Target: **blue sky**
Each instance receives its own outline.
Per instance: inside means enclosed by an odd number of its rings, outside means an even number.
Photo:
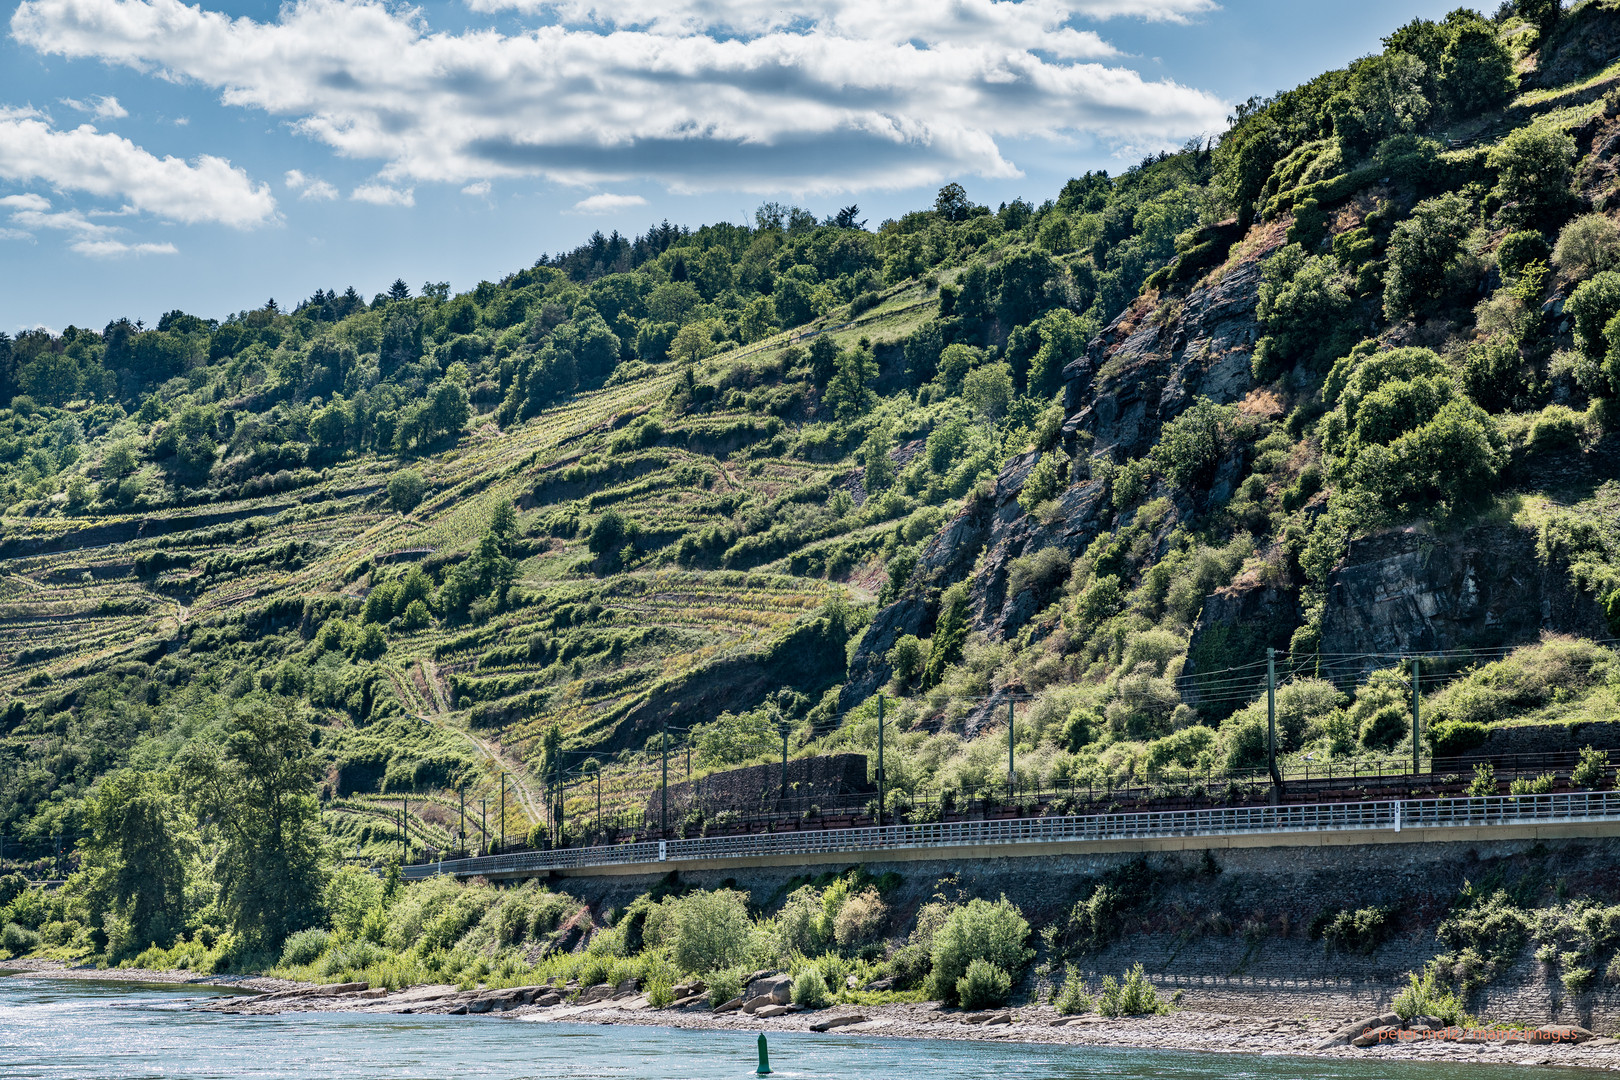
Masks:
[[[290,3],[153,0],[26,0],[10,5],[0,53],[0,328],[99,326],[120,315],[152,322],[172,307],[211,317],[352,284],[368,297],[393,281],[447,281],[459,292],[582,241],[595,228],[635,233],[654,222],[745,221],[763,200],[793,201],[823,213],[855,201],[871,223],[929,203],[941,182],[959,180],[977,202],[1051,198],[1067,178],[1092,167],[1119,171],[1147,152],[1218,130],[1232,102],[1289,86],[1379,47],[1379,38],[1412,16],[1439,17],[1451,4],[1368,0],[1354,6],[1266,0],[902,0],[457,0],[410,7],[359,0],[300,0]]]

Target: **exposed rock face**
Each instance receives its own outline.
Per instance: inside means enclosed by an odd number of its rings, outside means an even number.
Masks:
[[[841,696],[841,708],[851,707],[874,693],[894,672],[886,657],[899,638],[907,634],[930,636],[938,613],[939,594],[947,587],[968,576],[989,535],[993,504],[985,501],[972,501],[927,544],[912,576],[899,598],[876,613],[848,667],[848,680]]]
[[[1535,537],[1527,531],[1507,524],[1470,527],[1455,539],[1438,539],[1413,527],[1353,541],[1346,559],[1330,578],[1321,644],[1324,655],[1351,654],[1333,666],[1332,677],[1348,681],[1394,662],[1399,655],[1433,650],[1499,646],[1533,641],[1545,630],[1601,638],[1609,636],[1606,622],[1594,598],[1574,587],[1567,568],[1558,561],[1545,564],[1537,558]]]
[[[1091,341],[1085,354],[1065,366],[1065,412],[1062,447],[1045,452],[1077,454],[1085,432],[1090,436],[1091,454],[1108,453],[1118,462],[1142,455],[1156,442],[1161,427],[1203,395],[1223,404],[1239,400],[1251,389],[1250,354],[1260,329],[1255,318],[1261,260],[1281,244],[1281,230],[1274,230],[1241,259],[1196,288],[1179,306],[1155,321],[1155,308],[1146,298],[1132,305]],[[1099,482],[1077,480],[1057,496],[1058,511],[1047,525],[1025,513],[1015,500],[1041,452],[1029,452],[1014,459],[1001,471],[989,501],[969,506],[929,544],[910,583],[900,597],[876,615],[851,662],[840,706],[846,708],[868,697],[893,674],[886,655],[901,635],[932,633],[940,591],[970,574],[981,549],[986,555],[973,580],[970,607],[973,628],[999,641],[1020,630],[1050,597],[1030,590],[1007,595],[1012,561],[1054,545],[1076,556],[1115,518]],[[1216,481],[1229,492],[1242,463],[1223,464]]]
[[[1240,582],[1217,591],[1206,599],[1189,643],[1187,662],[1183,669],[1183,676],[1210,673],[1263,658],[1266,647],[1286,648],[1293,633],[1304,620],[1297,589],[1277,587],[1258,582]],[[1183,678],[1182,697],[1187,704],[1197,707],[1201,704],[1196,680]],[[1228,712],[1234,707],[1229,702],[1224,708]]]

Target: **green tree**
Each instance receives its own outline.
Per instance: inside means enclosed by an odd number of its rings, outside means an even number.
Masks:
[[[390,507],[401,513],[407,513],[421,503],[427,487],[424,480],[419,472],[407,469],[393,474],[389,479],[387,486],[387,495]]]
[[[869,348],[859,346],[840,352],[834,374],[827,386],[824,402],[839,420],[848,421],[855,419],[869,410],[874,396],[869,384],[877,375],[877,365]]]
[[[835,341],[827,334],[821,334],[812,341],[808,351],[809,369],[812,383],[819,389],[826,389],[837,369],[839,350]]]
[[[669,354],[672,359],[681,360],[692,363],[705,357],[713,345],[713,329],[707,322],[691,322],[681,327],[669,345]]]
[[[1393,230],[1388,248],[1389,270],[1386,279],[1384,302],[1386,315],[1393,320],[1420,313],[1447,295],[1447,274],[1457,262],[1472,224],[1468,202],[1454,192],[1418,203],[1408,220],[1402,222]]]
[[[963,399],[975,415],[985,422],[993,422],[1005,415],[1013,400],[1014,386],[1010,366],[1002,361],[978,367],[969,372],[963,380]]]
[[[1493,26],[1481,19],[1470,19],[1454,27],[1439,61],[1440,92],[1447,109],[1453,116],[1467,116],[1506,104],[1517,85],[1513,58],[1499,38]]]
[[[1172,483],[1186,490],[1192,490],[1206,483],[1233,441],[1237,415],[1234,407],[1218,405],[1200,396],[1191,407],[1164,427],[1158,443],[1152,452],[1152,460],[1156,469]]]
[[[316,922],[326,874],[321,847],[311,726],[303,716],[258,699],[239,703],[226,719],[220,737],[195,741],[182,757],[182,770],[200,816],[218,825],[223,843],[216,864],[222,906],[250,948],[275,953],[288,933]]]
[[[1585,355],[1594,361],[1600,361],[1605,357],[1608,347],[1604,337],[1604,331],[1610,320],[1620,313],[1620,272],[1604,270],[1582,283],[1571,293],[1565,309],[1571,315],[1576,343]]]
[[[1514,130],[1489,152],[1486,163],[1499,174],[1495,194],[1504,204],[1503,215],[1515,221],[1531,223],[1545,220],[1563,211],[1572,200],[1571,186],[1576,150],[1575,140],[1567,134],[1549,127],[1529,125]]]
[[[873,428],[860,449],[860,459],[863,464],[863,485],[868,493],[875,494],[886,490],[893,484],[896,474],[894,465],[889,456],[893,449],[893,439],[887,424],[879,424]]]
[[[110,952],[137,951],[154,942],[166,947],[185,925],[186,888],[197,845],[193,826],[171,776],[125,769],[105,777],[86,803],[86,822],[91,832],[85,848],[91,904],[111,914],[106,922]]]

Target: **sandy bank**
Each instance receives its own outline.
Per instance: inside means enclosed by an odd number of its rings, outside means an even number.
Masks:
[[[71,966],[55,960],[19,959],[0,962],[0,970],[75,980],[206,986],[266,993],[286,990],[301,985],[284,979],[232,974],[201,974],[186,970],[155,970],[135,968],[97,968],[93,966]]]

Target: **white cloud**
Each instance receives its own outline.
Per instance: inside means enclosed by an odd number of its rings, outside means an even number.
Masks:
[[[61,99],[62,103],[78,111],[88,113],[99,119],[119,119],[127,117],[129,113],[118,101],[116,97],[102,96],[94,99],[79,100],[70,98]]]
[[[129,243],[117,237],[127,230],[120,227],[101,224],[91,220],[89,215],[76,209],[53,210],[51,201],[33,192],[0,198],[0,207],[11,211],[10,222],[23,228],[18,230],[0,229],[0,239],[33,239],[35,232],[54,231],[70,234],[69,248],[88,257],[102,258],[129,255],[160,254],[175,254],[179,251],[172,243],[142,242]]]
[[[351,194],[350,198],[355,201],[359,201],[381,206],[398,206],[407,207],[414,206],[414,193],[412,189],[401,190],[381,183],[368,183],[356,187]]]
[[[339,197],[338,189],[327,181],[308,177],[299,170],[287,171],[284,178],[285,184],[289,189],[299,192],[301,200],[326,201],[333,200]]]
[[[955,174],[1018,175],[1000,147],[1003,140],[1085,135],[1115,146],[1168,147],[1224,125],[1226,105],[1210,94],[1104,62],[1118,52],[1077,20],[1125,15],[1181,20],[1213,8],[1209,0],[897,0],[789,0],[785,8],[732,0],[472,0],[537,13],[549,23],[526,31],[433,32],[418,10],[370,0],[297,0],[282,7],[273,23],[237,18],[170,0],[23,0],[10,21],[14,38],[44,54],[93,58],[216,88],[225,103],[291,118],[296,128],[348,157],[384,162],[379,183],[395,191],[413,182],[457,182],[532,174],[579,186],[653,177],[680,189],[832,190],[864,186],[908,187]]]
[[[637,195],[624,195],[609,193],[600,193],[581,200],[574,205],[572,213],[587,215],[602,215],[614,213],[634,207],[646,205],[647,199]]]
[[[461,193],[472,196],[479,197],[486,197],[491,190],[492,185],[489,181],[484,180],[468,184],[461,188]]]
[[[129,244],[114,240],[81,240],[70,245],[75,252],[94,258],[109,258],[133,255],[162,254],[178,254],[178,249],[171,243],[141,243]]]
[[[268,185],[254,186],[244,170],[232,167],[227,160],[206,154],[190,162],[169,155],[160,159],[127,139],[86,125],[64,131],[53,127],[31,110],[0,109],[0,178],[20,182],[42,181],[59,190],[79,190],[97,196],[122,198],[138,210],[183,223],[211,222],[246,228],[272,220],[276,206]]]

